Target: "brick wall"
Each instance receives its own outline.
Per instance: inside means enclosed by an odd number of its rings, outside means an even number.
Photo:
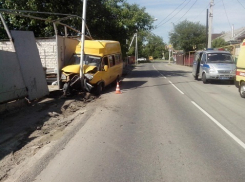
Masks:
[[[3,41],[1,42],[0,43],[0,50],[12,52],[16,52],[14,50],[14,48],[11,42],[9,41]]]
[[[40,56],[42,64],[42,66],[52,70],[57,67],[57,63],[56,52],[57,52],[56,39],[54,38],[50,39],[36,39],[37,47],[39,51]],[[4,41],[0,42],[0,50],[8,51],[10,52],[14,52],[14,49],[10,41]]]
[[[56,51],[57,53],[56,39],[37,39],[36,41],[40,56],[43,67],[45,67],[49,69],[53,69],[57,68],[57,62]]]

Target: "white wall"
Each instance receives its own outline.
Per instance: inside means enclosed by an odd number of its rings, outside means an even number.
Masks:
[[[56,59],[57,52],[56,39],[54,38],[50,38],[46,39],[36,39],[36,42],[40,57],[43,67],[50,68],[52,70],[54,70],[57,66],[57,57]]]
[[[46,80],[45,75],[41,62],[34,35],[34,33],[30,31],[11,31],[11,35],[12,35],[14,41],[14,45],[20,66],[24,82],[27,88],[28,92],[28,99],[32,100],[40,98],[45,96],[49,94],[49,92]]]
[[[17,56],[15,52],[5,51],[0,50],[0,103],[2,103],[17,99],[19,99],[23,98],[27,96],[27,92],[25,84],[22,75],[19,63]]]

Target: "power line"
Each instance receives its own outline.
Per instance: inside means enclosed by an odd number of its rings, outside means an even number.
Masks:
[[[185,5],[185,6],[183,6],[180,10],[180,11],[179,11],[173,16],[171,18],[160,25],[157,26],[156,29],[165,24],[171,20],[173,18],[179,13],[180,13],[181,10],[183,10],[183,8],[192,0],[189,0]]]
[[[178,21],[180,21],[189,11],[196,3],[198,1],[196,0],[188,10]]]
[[[232,27],[229,20],[226,10],[223,0],[222,1],[223,5],[227,19],[230,27]]]
[[[193,18],[197,19],[198,19],[198,18],[202,13],[206,11],[206,8],[207,10],[209,6],[209,2],[205,9],[201,11],[198,15]]]
[[[239,0],[237,0],[241,5],[244,9],[245,9],[245,8]]]
[[[166,19],[173,13],[181,6],[182,6],[182,3],[183,5],[186,0],[185,0],[175,9],[167,16],[161,21],[159,22],[157,26],[160,24]]]

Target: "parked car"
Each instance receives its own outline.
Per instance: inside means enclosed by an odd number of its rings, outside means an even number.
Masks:
[[[208,50],[206,51],[200,51],[196,53],[195,58],[193,64],[193,68],[192,73],[195,79],[202,79],[203,83],[206,83],[212,80],[227,80],[231,82],[232,83],[234,83],[235,74],[236,68],[236,66],[231,54],[229,52],[225,51],[220,51]]]
[[[139,58],[136,60],[140,62],[141,61],[146,61],[146,58],[141,57],[143,58]]]

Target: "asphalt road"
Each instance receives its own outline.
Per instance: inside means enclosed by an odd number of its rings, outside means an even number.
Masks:
[[[115,94],[115,90],[107,89],[100,99],[95,102],[99,105],[93,115],[69,142],[37,177],[35,181],[52,182],[153,182],[202,181],[241,182],[245,181],[245,117],[244,108],[245,100],[241,99],[234,84],[216,82],[209,84],[204,84],[200,81],[195,81],[191,75],[191,68],[158,62],[152,63],[140,64],[119,84],[123,94]]]

